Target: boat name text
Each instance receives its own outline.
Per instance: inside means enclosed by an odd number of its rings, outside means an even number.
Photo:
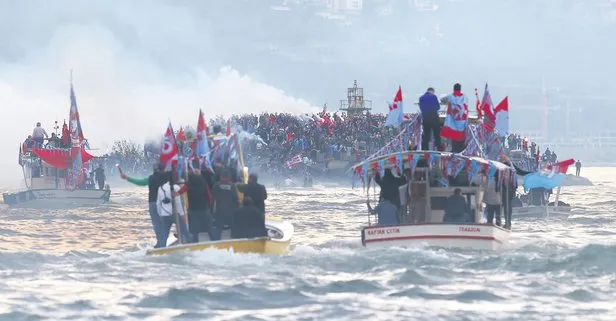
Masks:
[[[460,232],[480,232],[480,228],[478,227],[472,227],[460,226],[458,230]]]
[[[379,229],[371,229],[367,231],[367,234],[370,235],[376,235],[389,234],[400,233],[400,229],[398,228],[383,228]]]

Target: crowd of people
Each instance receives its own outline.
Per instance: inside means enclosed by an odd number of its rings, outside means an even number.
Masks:
[[[136,185],[143,186],[148,186],[149,211],[153,229],[157,240],[155,248],[161,248],[166,247],[172,225],[176,224],[177,237],[180,243],[195,243],[209,240],[213,241],[222,240],[223,230],[230,230],[230,238],[250,238],[267,236],[267,231],[265,225],[265,201],[267,197],[267,192],[265,186],[259,184],[257,174],[250,174],[247,184],[243,184],[239,178],[232,174],[232,169],[220,164],[215,164],[212,171],[206,167],[195,166],[193,170],[186,175],[186,179],[180,178],[174,165],[170,167],[165,164],[158,164],[150,176],[143,178],[130,177],[122,172],[121,177]],[[188,208],[186,212],[181,199],[186,193]],[[238,191],[243,195],[241,206]]]

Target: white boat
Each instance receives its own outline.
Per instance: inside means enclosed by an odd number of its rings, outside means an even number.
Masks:
[[[514,179],[515,170],[504,164],[475,157],[469,157],[443,152],[407,151],[386,155],[371,159],[354,166],[355,173],[368,170],[370,176],[383,165],[387,168],[396,167],[402,162],[408,183],[400,188],[402,211],[399,224],[385,226],[379,225],[378,218],[374,224],[369,218],[368,226],[361,228],[362,244],[366,247],[412,246],[421,245],[449,248],[466,248],[480,250],[499,250],[508,242],[511,231],[495,225],[482,223],[482,201],[486,183],[470,184],[474,182],[486,182],[489,175],[498,172],[500,177]],[[471,211],[472,223],[448,223],[443,221],[446,198],[452,195],[456,188],[460,189]],[[466,162],[474,168],[489,169],[484,173],[471,173],[467,169]],[[430,166],[427,165],[426,157],[429,157]],[[414,169],[413,162],[417,165]]]
[[[19,152],[19,163],[22,168],[26,189],[21,191],[3,193],[4,203],[12,207],[30,207],[43,208],[99,205],[109,201],[111,193],[108,184],[102,189],[95,189],[93,184],[86,184],[85,169],[93,157],[85,149],[85,143],[77,109],[76,101],[72,85],[71,86],[71,109],[69,114],[70,128],[66,134],[70,137],[70,143],[62,148],[37,146],[32,142],[30,146],[26,143],[21,146]],[[53,144],[61,144],[59,140]]]
[[[559,198],[561,190],[561,186],[559,186],[556,193],[554,202],[549,202],[545,201],[546,205],[531,205],[529,201],[523,202],[521,207],[514,207],[512,213],[513,216],[517,218],[544,218],[567,219],[571,213],[571,206],[562,202],[560,202]]]

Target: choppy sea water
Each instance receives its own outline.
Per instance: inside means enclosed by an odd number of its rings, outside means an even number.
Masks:
[[[616,226],[615,221],[616,168],[584,168],[582,173],[596,184],[592,187],[566,187],[561,198],[576,207],[568,221],[527,220],[514,222],[514,231],[508,249],[501,252],[446,250],[422,247],[406,249],[366,250],[360,245],[359,228],[368,221],[365,212],[365,195],[361,189],[349,189],[350,182],[342,182],[339,188],[324,187],[269,190],[268,210],[293,222],[296,229],[292,253],[286,256],[241,255],[219,251],[188,253],[158,257],[145,257],[145,250],[153,241],[147,210],[145,188],[115,187],[112,206],[94,208],[84,208],[68,211],[37,211],[0,207],[0,320],[407,320],[616,320]]]

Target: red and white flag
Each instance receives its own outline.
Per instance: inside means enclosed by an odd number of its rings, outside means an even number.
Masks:
[[[499,136],[503,137],[508,135],[509,128],[508,125],[509,120],[508,111],[508,97],[505,97],[495,108],[495,121],[496,125],[495,127],[498,132]]]
[[[165,134],[162,141],[161,150],[159,161],[160,163],[165,165],[166,170],[172,169],[171,168],[173,161],[177,162],[179,153],[178,148],[173,130],[171,123],[169,123]]]
[[[493,109],[493,104],[490,93],[488,88],[488,84],[486,83],[483,97],[481,103],[481,110],[483,114],[483,127],[489,132],[493,132],[495,128],[496,121]]]
[[[302,154],[299,154],[286,161],[286,163],[287,167],[291,168],[303,162],[301,155]]]
[[[404,119],[403,102],[401,87],[400,86],[395,96],[393,104],[389,104],[389,112],[385,122],[385,126],[393,126],[395,127],[400,126]]]

